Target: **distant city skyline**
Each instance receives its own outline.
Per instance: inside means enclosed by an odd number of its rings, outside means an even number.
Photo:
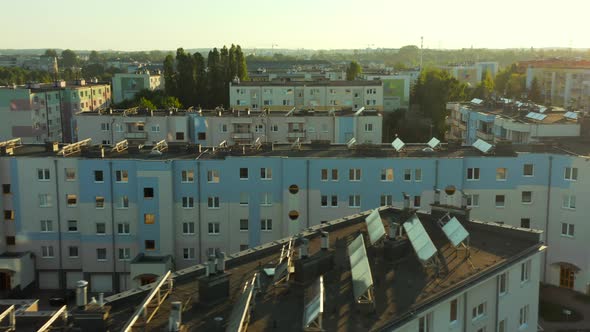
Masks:
[[[588,48],[590,44],[585,34],[585,14],[590,5],[580,0],[565,0],[547,10],[532,0],[513,1],[499,0],[486,7],[472,1],[463,0],[415,2],[402,4],[385,0],[369,0],[361,2],[350,0],[300,0],[296,4],[270,0],[197,2],[186,0],[171,0],[164,2],[152,0],[104,0],[93,4],[71,0],[42,1],[32,0],[27,2],[13,1],[4,3],[3,12],[8,13],[0,23],[0,49],[35,49],[52,48],[86,50],[119,50],[124,51],[165,50],[220,47],[234,43],[246,48],[279,49],[340,49],[397,48],[407,45],[419,45],[423,35],[425,48],[457,49],[462,48],[531,48],[559,47]]]

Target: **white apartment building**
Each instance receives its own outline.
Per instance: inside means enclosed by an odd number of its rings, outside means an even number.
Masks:
[[[134,98],[135,94],[144,89],[151,90],[163,90],[165,85],[164,77],[159,72],[151,73],[147,70],[141,70],[135,73],[117,73],[112,77],[113,99],[113,103],[119,103],[125,100],[129,100]]]

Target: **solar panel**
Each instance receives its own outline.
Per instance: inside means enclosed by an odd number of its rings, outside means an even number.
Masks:
[[[540,105],[538,112],[540,113],[544,113],[547,109],[547,107],[541,106]]]
[[[353,285],[353,293],[356,300],[358,300],[363,297],[373,284],[373,281],[370,266],[367,256],[362,233],[357,238],[350,243],[348,247],[348,253],[350,262]]]
[[[544,120],[547,116],[547,115],[539,113],[533,112],[529,112],[526,116],[527,118],[535,120],[540,121]]]
[[[365,109],[365,107],[361,107],[360,109],[355,112],[354,116],[359,116]]]
[[[246,331],[249,319],[249,308],[254,292],[254,287],[256,282],[257,274],[255,274],[251,281],[247,281],[244,286],[243,292],[240,296],[233,308],[230,316],[228,325],[225,331],[230,332]]]
[[[292,109],[285,114],[285,117],[291,116],[295,110],[297,108],[293,107]]]
[[[418,217],[415,214],[403,224],[404,230],[405,230],[412,245],[419,259],[423,262],[427,261],[434,256],[437,250]]]
[[[401,139],[397,138],[391,143],[391,144],[394,149],[398,152],[402,149],[404,148],[405,144]]]
[[[347,143],[347,147],[349,148],[353,147],[356,143],[356,137],[355,139],[354,137],[350,139]]]
[[[65,157],[72,154],[79,152],[80,152],[82,147],[90,145],[91,141],[91,138],[89,138],[84,140],[64,146],[57,154],[61,154]]]
[[[471,103],[478,105],[482,104],[483,102],[483,100],[477,98],[473,98],[471,101]]]
[[[314,323],[315,327],[321,328],[321,319],[318,323],[316,320],[323,312],[325,297],[324,293],[323,276],[320,276],[314,283],[311,287],[312,299],[308,303],[304,304],[303,320],[303,324],[304,328],[310,327]]]
[[[438,139],[434,137],[427,143],[430,148],[435,149],[440,144],[440,140],[438,140]]]
[[[367,226],[367,228],[371,245],[373,245],[382,238],[385,234],[385,230],[378,209],[374,209],[365,219]]]
[[[442,228],[445,234],[451,243],[456,247],[464,241],[469,235],[467,231],[459,221],[453,216]]]
[[[479,139],[475,141],[472,146],[484,153],[488,153],[492,148],[493,146],[485,141],[480,139]]]
[[[578,118],[578,113],[569,111],[564,114],[564,116],[565,118],[573,120],[577,120]]]

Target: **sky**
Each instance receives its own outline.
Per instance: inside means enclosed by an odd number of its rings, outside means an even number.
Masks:
[[[0,24],[0,49],[51,48],[82,50],[166,50],[217,47],[234,43],[246,48],[262,48],[321,49],[399,48],[405,45],[419,45],[421,35],[427,48],[520,48],[563,47],[590,48],[590,35],[586,24],[590,0],[563,0],[549,4],[538,0],[498,0],[492,1],[470,0],[295,0],[159,0],[3,0]]]

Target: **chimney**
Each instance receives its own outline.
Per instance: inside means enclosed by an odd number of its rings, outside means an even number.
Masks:
[[[321,231],[320,233],[321,237],[321,249],[324,250],[328,250],[329,248],[329,233],[325,231]]]
[[[182,311],[182,303],[179,301],[174,301],[176,302],[171,302],[171,310],[169,318],[168,331],[171,332],[176,332],[180,331]]]
[[[206,269],[206,276],[208,277],[215,274],[215,256],[209,256],[209,258],[207,262],[205,263]]]
[[[309,239],[305,238],[303,238],[302,241],[302,243],[299,248],[299,258],[307,258],[308,256]]]
[[[435,187],[434,192],[434,204],[440,205],[440,189],[436,189]]]
[[[99,296],[98,303],[101,308],[102,307],[104,306],[104,294],[102,291],[100,294],[99,292]]]
[[[84,280],[81,280],[77,282],[76,287],[76,305],[80,308],[85,307],[87,303],[87,290],[88,282]]]
[[[216,268],[218,273],[224,273],[225,271],[225,259],[226,255],[225,252],[222,252],[218,249],[216,249],[217,264]]]
[[[410,196],[404,192],[402,194],[403,196],[404,204],[403,206],[404,210],[408,210],[410,207]]]

